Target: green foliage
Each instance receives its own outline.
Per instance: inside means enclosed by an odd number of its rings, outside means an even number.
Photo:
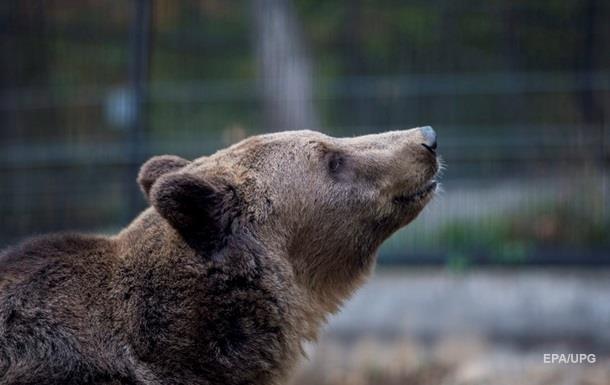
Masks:
[[[448,270],[455,273],[460,273],[464,272],[470,268],[472,264],[471,260],[466,253],[455,251],[448,252],[446,265]]]
[[[531,196],[513,208],[496,211],[492,210],[470,217],[451,217],[449,212],[446,218],[431,223],[431,218],[424,214],[407,228],[398,232],[383,245],[380,254],[388,261],[414,256],[418,259],[429,256],[444,256],[449,271],[461,272],[480,262],[511,266],[527,264],[540,252],[555,252],[563,249],[574,250],[608,250],[610,246],[610,222],[603,192],[597,182],[597,176],[574,181],[570,190],[564,189],[556,194]],[[443,196],[436,198],[442,200]]]
[[[549,202],[507,214],[498,214],[494,216],[475,220],[454,221],[441,227],[436,236],[436,241],[451,250],[449,257],[450,265],[462,266],[469,253],[478,251],[484,253],[492,263],[513,265],[527,262],[528,256],[536,249],[550,246],[571,247],[588,247],[601,248],[610,246],[610,240],[608,236],[609,222],[601,216],[592,216],[590,210],[583,210],[583,206],[563,202]]]

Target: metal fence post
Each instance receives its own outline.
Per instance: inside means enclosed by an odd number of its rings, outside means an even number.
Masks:
[[[145,136],[148,123],[148,85],[150,74],[151,37],[152,29],[152,0],[133,0],[133,16],[130,34],[130,57],[129,79],[132,96],[132,108],[134,108],[134,118],[126,139],[126,147],[128,165],[126,173],[125,189],[128,193],[128,206],[126,212],[127,222],[142,209],[142,199],[140,193],[135,184],[135,179],[145,154]]]

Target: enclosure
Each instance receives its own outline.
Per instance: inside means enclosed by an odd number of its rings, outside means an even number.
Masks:
[[[0,246],[4,247],[32,234],[68,230],[115,233],[146,206],[135,180],[140,165],[153,154],[175,154],[191,159],[214,151],[250,135],[281,130],[314,129],[335,136],[350,136],[432,124],[439,135],[439,151],[446,165],[442,178],[443,191],[412,225],[390,238],[380,251],[378,274],[331,324],[295,381],[304,384],[511,384],[607,384],[610,379],[610,293],[608,267],[610,260],[610,131],[607,118],[610,107],[610,3],[601,0],[473,1],[338,1],[300,0],[200,1],[138,0],[127,1],[5,0],[0,5]],[[541,354],[556,351],[597,353],[595,365],[544,365]]]

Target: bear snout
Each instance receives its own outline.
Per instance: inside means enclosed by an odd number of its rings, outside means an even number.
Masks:
[[[420,131],[423,138],[423,142],[421,144],[424,148],[432,154],[436,156],[437,142],[437,134],[431,126],[425,126],[419,128]]]

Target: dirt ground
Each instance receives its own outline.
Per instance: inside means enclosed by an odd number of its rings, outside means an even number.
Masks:
[[[344,310],[330,321],[318,344],[306,347],[309,359],[304,360],[291,385],[545,385],[610,385],[610,274],[604,270],[481,270],[457,276],[442,270],[380,270],[370,282],[346,305]],[[544,355],[553,353],[578,354],[595,354],[595,363],[545,363]]]
[[[406,340],[386,341],[364,338],[350,345],[335,341],[323,342],[310,353],[310,358],[304,362],[293,381],[293,385],[518,385],[610,385],[610,355],[597,353],[595,363],[568,364],[544,363],[544,353],[581,353],[582,347],[575,351],[569,346],[548,345],[520,349],[500,344],[495,344],[476,337],[460,338],[443,340],[432,344],[423,344]]]

